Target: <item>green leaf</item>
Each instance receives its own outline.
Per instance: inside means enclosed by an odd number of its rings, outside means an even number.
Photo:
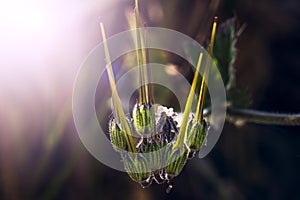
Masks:
[[[216,63],[218,67],[225,85],[226,85],[227,88],[234,86],[235,82],[235,74],[234,63],[236,59],[237,52],[236,49],[237,37],[235,29],[235,24],[236,18],[232,18],[219,25],[216,35],[214,48],[213,55],[213,59]]]
[[[216,36],[216,40],[213,53],[213,60],[217,66],[221,74],[225,86],[226,86],[228,102],[230,102],[231,106],[235,106],[244,108],[247,107],[251,104],[251,97],[245,88],[240,88],[236,81],[236,69],[234,65],[237,55],[237,50],[236,45],[238,40],[238,36],[240,35],[242,31],[245,26],[240,27],[242,28],[237,29],[236,24],[236,18],[232,18],[227,20],[223,23],[219,25]]]

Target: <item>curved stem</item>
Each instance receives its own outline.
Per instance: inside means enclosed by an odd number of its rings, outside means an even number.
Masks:
[[[226,120],[230,122],[237,123],[235,124],[252,123],[270,125],[276,125],[295,126],[300,126],[300,114],[275,113],[269,112],[260,111],[249,109],[243,109],[237,108],[227,107],[226,116]],[[209,117],[211,114],[211,109],[209,108],[205,108],[203,114],[205,117]]]

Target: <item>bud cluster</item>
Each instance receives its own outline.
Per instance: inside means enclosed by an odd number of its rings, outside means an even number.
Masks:
[[[186,129],[186,136],[183,145],[176,147],[174,146],[175,142],[178,138],[178,131],[180,128],[180,124],[176,121],[178,117],[177,114],[170,109],[162,106],[158,106],[155,113],[154,107],[150,104],[149,106],[141,106],[135,105],[132,115],[133,119],[127,119],[130,125],[132,133],[137,133],[140,137],[134,145],[136,149],[137,153],[129,152],[127,147],[131,145],[127,143],[125,136],[125,131],[121,126],[117,124],[113,118],[109,121],[110,138],[113,148],[121,154],[122,160],[125,169],[131,178],[142,185],[142,187],[147,187],[154,181],[159,184],[166,182],[168,182],[179,174],[185,165],[190,154],[193,154],[200,149],[206,136],[207,126],[203,119],[203,124],[196,123],[192,124],[193,117],[190,119],[189,124]]]

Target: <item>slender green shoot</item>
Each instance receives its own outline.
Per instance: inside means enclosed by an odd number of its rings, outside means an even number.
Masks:
[[[141,105],[144,103],[148,104],[149,102],[149,94],[147,85],[144,84],[147,82],[147,73],[144,68],[145,68],[146,60],[146,55],[145,50],[144,48],[145,44],[143,40],[144,37],[139,29],[141,26],[141,20],[139,12],[139,7],[138,0],[135,0],[135,16],[136,42],[136,48],[137,62],[139,70],[140,83],[141,85],[139,93],[139,105]]]
[[[173,147],[174,149],[182,146],[184,141],[185,131],[186,133],[186,127],[188,122],[190,111],[191,113],[192,104],[194,97],[194,92],[196,88],[196,83],[197,85],[200,69],[200,68],[202,61],[203,53],[201,52],[199,56],[199,57],[195,73],[192,84],[187,101],[184,111],[184,112],[180,129],[178,135],[178,137]]]
[[[195,119],[198,119],[201,123],[203,119],[203,118],[204,98],[205,100],[206,91],[207,89],[205,83],[205,79],[208,80],[210,61],[211,60],[207,59],[206,67],[205,68],[203,77],[201,83],[200,91],[198,101],[196,113]],[[215,17],[214,20],[211,36],[209,48],[208,52],[210,56],[212,56],[214,43],[215,39],[216,30],[217,24],[217,17]]]
[[[128,145],[129,151],[132,152],[136,153],[137,151],[131,134],[131,130],[125,115],[122,105],[121,101],[117,92],[114,76],[111,63],[111,59],[109,53],[106,36],[104,29],[103,23],[100,23],[100,25],[103,41],[106,59],[107,65],[108,78],[109,78],[110,85],[112,92],[112,97],[114,109],[114,116],[117,123],[121,124],[122,128],[124,128],[126,141]]]

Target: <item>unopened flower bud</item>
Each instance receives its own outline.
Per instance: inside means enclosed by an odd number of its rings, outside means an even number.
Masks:
[[[135,129],[137,133],[143,136],[150,135],[148,134],[152,135],[155,134],[155,115],[153,106],[151,104],[145,105],[147,104],[142,104],[140,107],[137,103],[134,107],[133,112],[133,124]]]

